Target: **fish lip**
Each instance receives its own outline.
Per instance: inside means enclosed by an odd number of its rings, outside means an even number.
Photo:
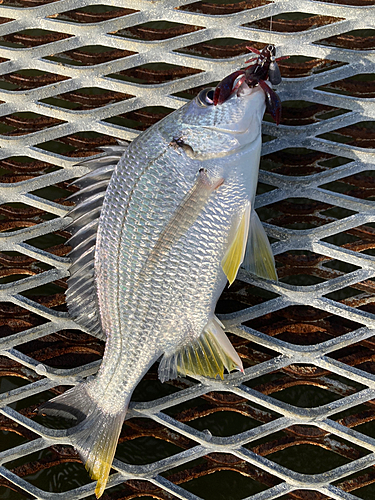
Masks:
[[[206,125],[201,128],[203,128],[214,131],[227,134],[232,136],[237,135],[243,136],[247,133],[249,133],[252,126],[246,116],[247,112],[238,123],[240,125],[245,125],[244,129],[240,129],[232,128],[229,124],[228,128],[212,125]],[[260,86],[256,86],[249,89],[248,93],[240,95],[233,94],[226,102],[230,101],[232,99],[243,99],[247,102],[247,106],[251,102],[260,98],[260,99],[264,100],[264,109],[265,105],[264,92]],[[250,124],[246,127],[247,122]],[[257,105],[255,101],[255,107]]]

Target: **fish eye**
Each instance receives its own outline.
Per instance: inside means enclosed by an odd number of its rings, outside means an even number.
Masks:
[[[198,104],[204,107],[205,107],[213,105],[214,90],[207,88],[209,89],[204,89],[198,94],[197,99]]]

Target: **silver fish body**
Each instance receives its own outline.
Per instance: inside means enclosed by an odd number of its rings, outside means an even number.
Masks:
[[[233,280],[244,254],[247,237],[252,238],[251,221],[256,217],[253,209],[258,173],[261,145],[261,123],[265,107],[264,93],[259,86],[235,95],[219,106],[208,105],[198,98],[171,114],[139,136],[124,152],[114,171],[106,191],[97,231],[94,266],[95,299],[101,328],[106,337],[106,346],[102,364],[95,378],[79,385],[44,406],[45,412],[70,414],[83,421],[77,426],[79,436],[73,443],[80,453],[92,477],[98,480],[96,495],[101,496],[106,483],[122,423],[134,388],[153,363],[160,358],[159,376],[162,381],[186,374],[222,375],[223,369],[242,369],[242,364],[214,315],[216,303],[228,279]],[[269,245],[263,232],[260,239],[267,248],[262,250],[271,261]],[[237,262],[230,271],[232,254]],[[261,231],[255,220],[256,231]]]
[[[216,303],[226,282],[226,277],[221,267],[221,261],[227,246],[234,218],[243,208],[247,201],[254,201],[261,143],[260,133],[250,144],[228,155],[221,156],[221,151],[209,153],[204,160],[190,158],[183,149],[172,145],[174,134],[183,135],[183,130],[169,133],[171,116],[134,141],[118,164],[108,188],[102,211],[97,242],[96,263],[99,302],[102,313],[102,325],[107,335],[107,348],[95,387],[95,395],[100,400],[104,397],[109,409],[117,409],[117,405],[123,404],[142,376],[163,353],[171,353],[188,338],[198,338],[214,312]],[[161,232],[195,182],[200,168],[205,169],[211,178],[224,178],[223,185],[212,194],[204,210],[177,243],[155,264],[152,274],[143,274],[143,268]],[[198,131],[203,146],[208,141],[211,149],[219,132],[209,128]],[[151,159],[149,137],[153,137]],[[206,154],[203,148],[197,156]]]

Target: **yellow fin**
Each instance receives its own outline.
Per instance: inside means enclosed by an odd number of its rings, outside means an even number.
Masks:
[[[244,371],[241,360],[225,334],[219,321],[215,316],[207,324],[203,332],[199,338],[192,343],[183,346],[176,352],[169,355],[165,354],[162,359],[159,366],[159,379],[163,382],[167,380],[175,378],[180,375],[184,376],[189,375],[200,375],[212,378],[216,378],[218,374],[223,380],[225,368],[229,372],[236,369],[237,370]]]
[[[248,271],[261,277],[277,281],[278,279],[273,255],[270,243],[259,218],[255,211],[252,212],[249,233],[249,239],[244,260],[243,267]]]
[[[92,447],[88,447],[87,441],[84,446],[78,448],[82,459],[85,461],[85,467],[91,478],[97,481],[95,492],[96,498],[100,498],[105,490],[116,449],[118,440],[125,414],[123,412],[113,415],[107,414],[97,415],[98,425],[100,422],[101,428],[91,427],[90,432],[93,436],[91,437]]]
[[[126,409],[116,414],[111,414],[102,410],[95,413],[82,422],[83,431],[79,433],[75,439],[74,447],[78,450],[85,467],[91,478],[97,481],[95,492],[96,498],[100,498],[105,490],[109,476],[118,441],[125,415]]]
[[[105,489],[108,479],[115,451],[117,444],[117,437],[114,442],[110,443],[108,448],[104,450],[93,450],[95,457],[93,463],[89,460],[85,465],[87,471],[89,472],[91,479],[97,480],[95,491],[96,498],[99,499],[102,495]]]
[[[99,401],[94,400],[90,393],[91,381],[85,381],[47,402],[42,408],[43,413],[58,415],[78,421],[70,437],[71,443],[78,452],[91,478],[97,481],[95,492],[97,499],[103,494],[107,483],[119,436],[127,409],[128,400],[124,402],[124,407],[114,414],[108,409],[102,407]]]
[[[232,284],[236,277],[239,268],[244,259],[245,253],[249,230],[249,225],[251,209],[251,204],[248,202],[238,224],[235,235],[228,248],[221,262],[222,268],[228,279],[230,285]]]

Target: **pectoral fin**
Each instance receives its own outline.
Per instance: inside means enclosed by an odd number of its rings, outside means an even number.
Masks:
[[[277,274],[273,255],[270,243],[259,218],[254,210],[251,216],[249,235],[243,266],[246,270],[261,277],[277,281]]]
[[[248,201],[244,210],[237,223],[237,227],[233,238],[221,262],[222,268],[228,279],[230,286],[235,279],[239,268],[244,259],[249,230],[249,225],[251,210],[251,205]]]
[[[200,169],[195,183],[172,215],[166,226],[160,235],[145,264],[144,271],[149,273],[155,265],[186,232],[196,220],[204,208],[212,192],[220,187],[224,183],[224,178],[219,178],[211,179],[204,168]]]
[[[200,337],[194,342],[183,346],[176,352],[170,355],[165,354],[162,359],[159,366],[159,379],[163,382],[170,379],[173,379],[180,375],[184,376],[189,375],[201,375],[215,379],[218,374],[223,380],[224,368],[229,372],[236,369],[243,372],[243,368],[241,360],[222,329],[222,325],[216,317],[213,317],[207,324]]]

